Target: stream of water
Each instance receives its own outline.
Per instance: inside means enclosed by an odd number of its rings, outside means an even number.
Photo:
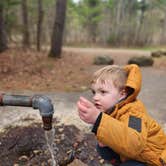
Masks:
[[[53,127],[51,130],[45,131],[45,137],[47,142],[48,148],[50,152],[52,160],[52,166],[58,166],[58,159],[56,158],[57,156],[58,149],[55,143],[54,142],[55,130]]]

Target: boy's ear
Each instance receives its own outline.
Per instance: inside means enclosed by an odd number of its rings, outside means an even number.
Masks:
[[[120,100],[125,99],[127,96],[127,88],[123,88],[120,92]]]

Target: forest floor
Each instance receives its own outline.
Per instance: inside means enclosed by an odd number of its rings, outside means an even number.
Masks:
[[[24,51],[26,50],[11,49],[5,52],[0,54],[0,90],[3,91],[39,91],[55,92],[58,91],[76,91],[85,90],[85,86],[89,84],[89,79],[91,75],[96,69],[100,68],[100,66],[93,65],[93,61],[95,56],[108,55],[114,59],[114,63],[122,65],[127,64],[128,59],[133,56],[141,56],[143,55],[150,56],[150,51],[129,50],[121,49],[107,49],[97,48],[93,49],[84,48],[86,49],[78,48],[64,48],[61,59],[48,58],[48,53],[44,51],[40,52],[41,53],[31,50]],[[157,58],[153,67],[158,68],[164,68],[166,65],[166,61],[159,57],[159,61]]]
[[[128,59],[133,56],[150,56],[150,51],[129,50],[121,49],[105,49],[99,48],[91,49],[69,48],[64,48],[61,60],[59,59],[48,58],[46,50],[41,52],[41,53],[30,50],[12,49],[0,54],[0,89],[1,93],[22,93],[26,94],[39,93],[51,93],[51,98],[55,101],[55,107],[63,112],[57,112],[56,115],[64,119],[63,123],[59,123],[59,119],[54,118],[53,123],[53,127],[55,130],[54,142],[59,150],[54,156],[57,158],[59,165],[63,166],[67,165],[76,166],[86,165],[93,166],[99,166],[104,164],[104,162],[98,155],[95,149],[96,142],[93,134],[80,129],[81,125],[85,126],[75,116],[74,108],[70,104],[75,102],[75,101],[79,95],[88,89],[88,87],[91,75],[95,70],[102,67],[93,64],[94,57],[100,55],[108,55],[113,58],[115,64],[123,65],[127,64]],[[15,108],[11,111],[9,107],[1,109],[0,125],[6,129],[0,132],[0,166],[23,166],[21,165],[29,166],[47,166],[52,165],[51,156],[46,144],[45,134],[39,121],[37,121],[37,114],[32,114],[32,116],[22,117],[22,121],[27,122],[28,125],[14,126],[13,119],[22,114],[20,110]],[[147,84],[152,83],[148,88],[153,89],[155,83],[153,77],[158,80],[165,77],[166,61],[165,57],[155,59],[155,62],[153,66],[145,70],[145,77]],[[157,101],[160,104],[161,110],[166,107],[160,103],[165,103],[165,96],[161,98],[162,94],[158,97],[161,102]],[[150,97],[151,91],[145,87],[145,92],[143,95],[145,99]],[[156,104],[155,101],[148,103],[151,110],[155,109]],[[157,89],[152,96],[157,95],[156,92],[165,92],[165,89]],[[159,82],[157,87],[163,88],[164,84]],[[163,114],[159,114],[159,119],[164,118]],[[10,125],[3,125],[8,121],[12,124]],[[66,123],[73,120],[77,121],[72,123]],[[16,123],[20,124],[20,118]],[[146,78],[150,75],[152,79]],[[166,119],[162,119],[164,123]],[[70,97],[65,97],[69,94]],[[52,95],[56,94],[58,97]],[[64,99],[67,98],[68,102]],[[65,118],[68,116],[67,121]]]

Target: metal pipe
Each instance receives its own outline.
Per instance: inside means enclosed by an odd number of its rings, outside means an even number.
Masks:
[[[43,122],[43,126],[44,130],[50,130],[52,127],[52,121],[54,110],[53,103],[52,105],[51,101],[48,97],[41,95],[28,96],[18,95],[14,95],[0,94],[0,105],[3,106],[16,106],[31,107],[35,109],[39,109],[40,113],[40,114],[42,117]]]
[[[10,95],[2,94],[1,101],[0,105],[7,106],[21,106],[28,107],[32,107],[32,104],[31,97],[27,96],[15,95]]]

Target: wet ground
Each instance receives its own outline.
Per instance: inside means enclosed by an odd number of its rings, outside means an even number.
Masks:
[[[48,149],[46,140],[44,136],[45,134],[40,124],[34,124],[27,127],[18,127],[8,130],[0,135],[0,166],[21,166],[25,165],[32,166],[52,166],[52,161],[50,152]],[[94,140],[94,135],[86,133],[82,133],[76,126],[72,125],[58,125],[53,129],[55,129],[54,144],[54,154],[56,159],[56,163],[60,166],[65,166],[71,163],[76,159],[83,163],[90,165],[99,166],[103,161],[97,154],[95,147],[96,142]],[[54,124],[57,124],[56,120],[54,120]]]
[[[42,128],[41,118],[39,114],[38,110],[34,110],[30,108],[16,107],[1,107],[0,126],[1,133],[0,138],[0,166],[23,165],[51,165],[51,157],[47,147],[43,129]],[[102,165],[103,162],[97,154],[95,148],[96,141],[95,143],[94,135],[90,133],[90,126],[82,122],[79,118],[77,114],[76,106],[76,102],[81,94],[82,95],[89,98],[91,93],[87,91],[80,93],[76,92],[70,93],[51,93],[47,94],[52,100],[54,104],[55,112],[54,117],[53,128],[55,128],[55,136],[54,141],[59,149],[58,154],[58,159],[59,165],[66,165],[72,162],[76,158],[80,160],[84,163],[91,166],[97,166]],[[160,70],[149,67],[141,68],[143,76],[143,83],[142,90],[139,97],[145,104],[147,108],[149,113],[153,117],[166,129],[166,101],[166,73],[164,70]],[[33,92],[24,92],[24,94],[33,95]],[[21,127],[12,128],[14,127],[20,125]],[[4,133],[4,129],[6,129]]]

